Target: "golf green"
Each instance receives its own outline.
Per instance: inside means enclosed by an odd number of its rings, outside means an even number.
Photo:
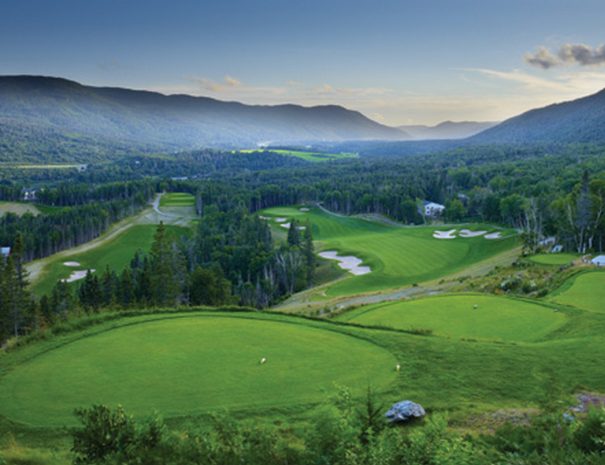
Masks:
[[[437,335],[459,338],[470,338],[494,340],[527,341],[539,340],[565,323],[567,319],[565,315],[548,307],[523,300],[478,294],[461,294],[430,297],[413,300],[367,306],[342,315],[341,319],[361,324],[386,326],[401,329],[423,329],[430,330]]]
[[[605,313],[605,272],[601,271],[583,273],[571,278],[553,295],[552,300],[555,302],[576,307],[582,309],[600,313]]]
[[[193,195],[188,193],[166,193],[161,196],[160,203],[160,207],[186,207],[195,205],[195,199]]]
[[[99,403],[111,405],[121,404],[130,412],[144,415],[155,409],[168,417],[206,412],[219,408],[250,408],[283,406],[323,400],[336,384],[351,386],[360,394],[370,385],[382,389],[395,378],[395,358],[387,351],[367,341],[332,330],[322,329],[302,321],[263,320],[242,316],[200,315],[183,314],[145,319],[77,340],[41,354],[21,364],[0,378],[0,414],[14,420],[34,425],[60,425],[74,423],[73,409]]]

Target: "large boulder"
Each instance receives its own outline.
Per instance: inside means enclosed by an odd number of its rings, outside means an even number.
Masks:
[[[393,423],[406,422],[412,419],[424,417],[426,413],[424,409],[421,405],[409,400],[405,400],[394,404],[386,413],[385,415],[388,420]]]

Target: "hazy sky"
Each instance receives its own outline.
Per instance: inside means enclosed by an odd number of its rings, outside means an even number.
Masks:
[[[501,120],[531,108],[592,93],[605,87],[605,0],[454,0],[450,1],[266,0],[213,1],[173,0],[0,0],[0,74],[33,74],[61,76],[94,85],[121,86],[172,93],[185,93],[253,103],[341,104],[387,124],[437,123],[443,120]]]

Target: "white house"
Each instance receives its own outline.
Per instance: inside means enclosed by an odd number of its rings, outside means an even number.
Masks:
[[[599,255],[591,260],[591,263],[599,267],[605,266],[605,255]]]
[[[423,201],[423,212],[424,216],[432,218],[436,217],[441,216],[444,210],[445,210],[445,206],[434,202],[428,201]]]

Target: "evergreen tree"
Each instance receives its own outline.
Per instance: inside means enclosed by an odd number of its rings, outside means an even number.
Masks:
[[[306,265],[306,280],[307,286],[311,286],[313,282],[314,274],[315,272],[316,260],[313,242],[312,229],[310,222],[307,222],[305,227],[304,234],[303,252],[305,257]]]
[[[182,258],[179,251],[169,239],[166,234],[166,230],[163,222],[160,222],[155,234],[153,243],[151,249],[151,274],[150,279],[152,300],[155,305],[161,306],[178,304],[182,296],[184,268]]]
[[[300,244],[300,235],[298,227],[298,223],[294,218],[291,222],[288,230],[287,241],[290,246],[299,246]]]
[[[223,277],[222,272],[217,268],[213,269],[198,267],[193,272],[190,277],[190,282],[189,286],[190,290],[189,300],[191,305],[203,305],[218,306],[226,303],[230,300],[231,292],[231,283]]]
[[[127,308],[132,306],[135,300],[135,292],[134,285],[131,272],[129,268],[125,268],[122,273],[120,277],[118,289],[118,302],[123,308]]]

